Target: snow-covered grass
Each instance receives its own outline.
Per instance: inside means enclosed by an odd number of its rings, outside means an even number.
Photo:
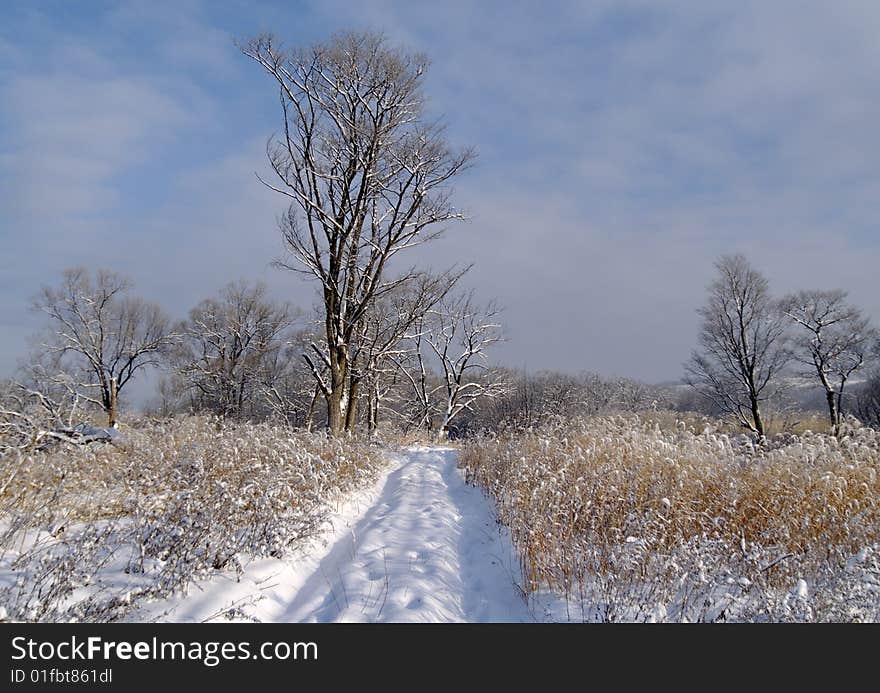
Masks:
[[[765,447],[755,447],[746,438],[727,435],[710,422],[663,426],[647,417],[626,416],[588,419],[551,425],[535,431],[471,440],[460,452],[466,477],[495,499],[499,520],[509,528],[521,561],[524,582],[536,606],[547,606],[545,617],[608,621],[829,620],[880,621],[880,432],[849,427],[840,438],[807,432],[773,440]]]
[[[239,583],[215,579],[209,583],[201,582],[193,598],[160,605],[175,620],[201,621],[213,613],[229,614],[222,609],[232,603],[241,605],[233,617],[270,622],[485,622],[533,620],[517,586],[518,566],[508,539],[499,533],[491,507],[478,490],[465,484],[456,466],[456,452],[450,448],[418,446],[394,454],[395,461],[377,485],[350,498],[332,518],[333,528],[287,561],[267,559],[249,565]]]
[[[679,421],[660,415],[592,418],[463,442],[459,457],[464,476],[494,499],[496,515],[475,488],[467,488],[455,468],[457,456],[452,448],[416,447],[391,453],[392,443],[304,434],[265,424],[232,424],[196,417],[149,423],[125,431],[120,441],[0,458],[0,618],[34,621],[185,620],[575,620],[604,621],[831,620],[880,621],[880,432],[849,427],[839,439],[820,433],[777,436],[761,447],[707,419]],[[495,516],[505,528],[496,532]]]
[[[222,573],[240,575],[243,560],[259,557],[279,557],[318,532],[333,502],[374,481],[387,458],[379,448],[366,442],[299,433],[266,424],[230,424],[202,417],[185,417],[127,430],[122,444],[56,448],[49,452],[0,457],[0,601],[10,619],[34,621],[83,620],[118,620],[138,605],[185,592],[194,581]]]

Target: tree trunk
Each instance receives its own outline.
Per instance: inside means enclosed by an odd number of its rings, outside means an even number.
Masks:
[[[764,424],[758,401],[754,397],[751,400],[751,411],[756,434],[760,440],[763,440],[765,436]]]
[[[320,386],[316,386],[304,422],[307,432],[311,432],[315,413],[320,393],[321,393]]]
[[[342,431],[343,425],[343,420],[341,408],[342,394],[342,388],[333,389],[330,394],[326,396],[327,410],[327,428],[331,435],[336,436]]]
[[[330,348],[330,386],[329,393],[325,394],[327,406],[327,428],[331,435],[335,437],[341,433],[345,424],[343,408],[343,400],[348,371],[348,360],[345,346]],[[332,334],[328,332],[328,337]],[[331,340],[327,341],[332,344]]]
[[[826,398],[833,435],[837,435],[840,423],[840,397],[835,393],[834,388],[829,381],[824,371],[820,368],[818,371],[820,381],[825,391]]]
[[[842,400],[845,386],[845,381],[841,379],[840,385],[837,391],[836,400],[836,409],[837,423],[835,429],[835,436],[839,433],[843,418],[843,404]]]
[[[834,391],[830,389],[826,389],[826,400],[828,405],[830,421],[835,434],[840,423],[840,417],[837,400]]]
[[[378,423],[378,409],[379,405],[378,384],[377,382],[370,390],[370,394],[368,400],[368,422],[367,420],[368,431],[373,432],[377,429]]]
[[[117,428],[117,398],[118,392],[117,381],[115,377],[111,377],[109,383],[109,398],[107,414],[108,416],[108,427],[113,428]]]
[[[360,379],[352,379],[350,383],[345,420],[345,431],[349,432],[353,430],[356,424],[357,418],[357,410],[360,386]]]

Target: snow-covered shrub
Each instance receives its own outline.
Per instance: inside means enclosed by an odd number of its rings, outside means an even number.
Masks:
[[[332,439],[320,434],[304,434],[266,424],[227,424],[220,420],[186,417],[147,425],[141,429],[126,431],[124,446],[90,446],[0,458],[0,473],[4,482],[0,496],[0,584],[10,583],[0,591],[0,601],[14,620],[115,620],[125,615],[139,599],[161,599],[218,570],[240,571],[242,559],[260,556],[278,556],[319,529],[332,503],[347,493],[374,480],[383,461],[379,448],[353,439]]]
[[[509,527],[520,556],[526,588],[537,594],[547,589],[566,597],[570,617],[591,620],[880,620],[880,579],[876,553],[880,537],[880,433],[851,426],[839,438],[807,432],[757,447],[749,437],[726,435],[710,423],[696,427],[683,422],[672,430],[648,418],[628,416],[584,419],[530,431],[468,441],[460,453],[468,480],[485,489],[496,502],[499,521]]]

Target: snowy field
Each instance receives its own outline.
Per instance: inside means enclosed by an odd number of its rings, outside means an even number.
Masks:
[[[384,449],[369,442],[298,433],[268,424],[228,423],[204,417],[183,417],[171,422],[148,422],[127,431],[119,443],[75,446],[0,457],[0,603],[9,619],[29,621],[115,621],[132,619],[144,604],[161,604],[199,593],[199,583],[219,577],[235,582],[255,560],[285,558],[322,534],[337,505],[373,485],[390,462]]]
[[[876,472],[880,436],[862,428],[838,439],[811,434],[775,442],[764,450],[711,430],[696,430],[679,423],[669,432],[653,422],[623,417],[590,419],[565,427],[468,441],[461,448],[416,446],[398,450],[353,440],[333,441],[321,436],[284,437],[275,427],[247,425],[218,430],[199,419],[186,420],[170,435],[161,427],[131,438],[128,447],[91,446],[15,467],[9,481],[18,510],[7,505],[0,559],[0,617],[23,621],[309,622],[786,621],[874,621],[880,618],[880,561]]]
[[[121,620],[184,622],[235,621],[278,622],[526,622],[534,620],[519,583],[519,568],[508,535],[497,523],[489,503],[479,490],[464,483],[453,448],[413,447],[399,454],[389,453],[390,462],[372,486],[358,490],[338,502],[322,523],[323,531],[282,557],[240,557],[240,571],[216,570],[164,599],[144,598],[131,605]],[[126,570],[128,552],[123,551],[107,562],[88,583],[127,602],[147,580]],[[0,579],[8,590],[24,577],[14,568],[15,553],[8,551],[0,568]],[[35,532],[22,539],[23,547],[56,542],[51,532]],[[70,595],[70,601],[83,600],[90,588],[84,585]]]
[[[520,573],[508,537],[499,531],[489,504],[477,489],[465,485],[456,463],[456,453],[452,449],[419,447],[397,456],[375,486],[359,493],[340,506],[330,519],[327,534],[287,559],[264,559],[248,564],[240,580],[225,576],[199,583],[187,598],[154,605],[133,615],[139,620],[156,618],[173,621],[202,621],[231,618],[267,622],[516,622],[533,620],[516,582]]]

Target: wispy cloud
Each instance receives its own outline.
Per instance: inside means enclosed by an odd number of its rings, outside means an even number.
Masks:
[[[188,117],[185,109],[148,83],[127,78],[89,79],[64,70],[50,74],[22,76],[12,80],[3,93],[3,103],[17,135],[15,144],[6,161],[17,173],[17,179],[10,192],[11,213],[52,223],[74,216],[98,214],[122,202],[114,188],[114,179],[145,161],[156,146],[167,145],[171,133],[185,123]]]

